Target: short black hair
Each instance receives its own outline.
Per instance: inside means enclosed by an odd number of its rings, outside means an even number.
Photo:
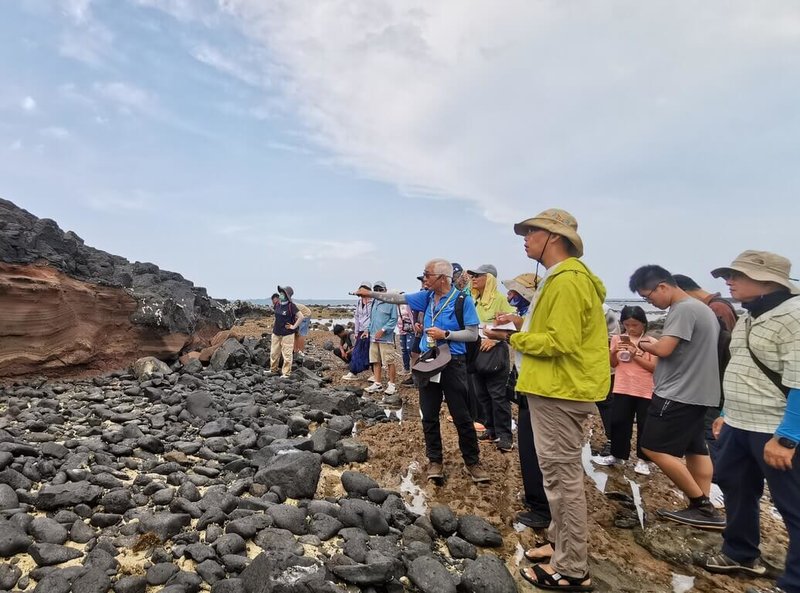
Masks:
[[[638,268],[631,276],[629,282],[629,287],[632,292],[636,292],[642,289],[649,290],[653,289],[659,284],[664,283],[673,286],[677,286],[676,281],[669,271],[658,265],[648,265]]]
[[[620,312],[620,321],[621,323],[628,319],[633,319],[643,323],[646,333],[648,326],[648,321],[644,309],[639,305],[630,306],[625,305]]]
[[[674,274],[673,277],[676,282],[678,287],[685,291],[692,291],[701,290],[701,288],[692,278],[685,275],[679,274]]]
[[[280,295],[277,293],[273,293],[269,299],[280,298]]]
[[[332,330],[334,334],[338,336],[341,332],[343,332],[345,328],[340,324],[335,324]]]

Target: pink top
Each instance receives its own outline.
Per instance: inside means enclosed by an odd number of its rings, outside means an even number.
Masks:
[[[649,399],[652,397],[654,387],[653,378],[653,374],[632,359],[628,362],[619,361],[616,368],[613,390],[614,393],[627,395]],[[649,360],[657,360],[657,357],[637,349],[635,356],[642,356]],[[610,347],[613,349],[619,344],[620,339],[620,335],[612,335]],[[638,339],[630,338],[634,345],[638,344]]]

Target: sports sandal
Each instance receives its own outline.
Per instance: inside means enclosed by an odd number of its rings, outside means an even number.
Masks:
[[[529,568],[521,568],[520,573],[523,578],[537,588],[547,590],[554,590],[580,592],[590,592],[594,590],[591,580],[588,574],[582,577],[568,577],[556,572],[552,574],[547,572],[540,564],[536,564]],[[532,568],[534,575],[529,574]],[[561,581],[566,581],[567,584],[561,584]]]
[[[539,563],[548,562],[551,558],[554,551],[553,546],[550,542],[546,542],[525,551],[524,555],[526,559],[534,563]]]

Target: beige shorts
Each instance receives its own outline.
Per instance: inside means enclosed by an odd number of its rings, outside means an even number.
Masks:
[[[369,356],[369,360],[371,364],[379,363],[383,366],[387,366],[397,364],[398,358],[398,354],[395,345],[391,343],[380,343],[372,342],[370,345]]]

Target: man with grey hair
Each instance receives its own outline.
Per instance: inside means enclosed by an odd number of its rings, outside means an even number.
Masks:
[[[469,475],[475,483],[489,482],[490,478],[479,462],[479,449],[477,437],[467,404],[466,343],[477,341],[479,321],[473,299],[452,285],[453,266],[444,259],[433,259],[426,264],[423,274],[423,291],[406,294],[375,292],[360,288],[355,294],[395,304],[408,304],[413,311],[424,312],[423,335],[420,346],[423,353],[435,347],[450,349],[451,360],[438,375],[418,382],[420,407],[427,455],[429,463],[427,477],[431,480],[440,480],[444,478],[442,442],[440,428],[440,413],[443,395],[446,399],[447,405],[458,433],[459,447]]]

